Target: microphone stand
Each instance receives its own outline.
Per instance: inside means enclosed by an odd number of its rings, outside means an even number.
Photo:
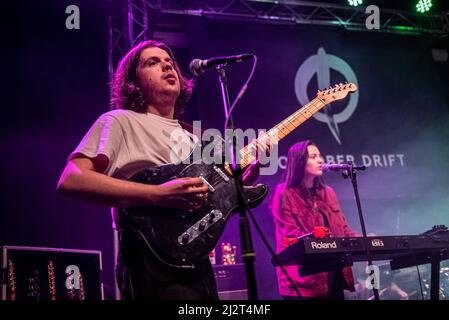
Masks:
[[[242,255],[245,267],[248,289],[248,296],[249,300],[258,300],[256,285],[256,281],[254,265],[255,255],[252,242],[247,214],[248,206],[243,191],[242,169],[237,160],[236,140],[234,136],[233,137],[232,145],[227,140],[226,133],[226,129],[234,130],[232,117],[229,113],[230,109],[230,100],[227,85],[226,64],[221,64],[216,67],[219,74],[219,80],[221,88],[223,103],[226,118],[229,118],[228,125],[225,129],[226,146],[230,152],[231,162],[231,170],[236,185],[238,201],[238,206],[240,214],[239,224],[240,228],[242,251]]]
[[[366,250],[367,260],[370,271],[370,277],[374,272],[372,268],[371,269],[372,263],[372,257],[367,236],[366,230],[361,204],[358,190],[358,186],[356,176],[356,169],[352,161],[347,162],[351,166],[350,170],[344,170],[342,174],[345,180],[348,176],[351,180],[354,191],[358,212],[361,227],[362,231],[364,245]],[[372,288],[375,300],[380,300],[378,289],[376,287],[376,280]],[[379,279],[376,279],[378,284]]]

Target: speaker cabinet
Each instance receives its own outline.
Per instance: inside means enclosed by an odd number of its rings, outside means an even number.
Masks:
[[[104,296],[101,278],[102,266],[101,251],[35,247],[1,246],[1,273],[0,280],[2,300],[102,300]]]
[[[233,265],[214,265],[214,272],[218,290],[220,300],[248,300],[248,294],[246,277],[244,264],[235,264]]]

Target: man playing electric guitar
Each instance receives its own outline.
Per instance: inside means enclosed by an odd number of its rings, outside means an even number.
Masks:
[[[209,187],[198,177],[185,177],[168,181],[157,185],[128,181],[130,177],[141,169],[170,163],[170,155],[175,143],[170,138],[171,133],[182,128],[177,118],[191,96],[193,82],[183,77],[171,51],[165,44],[154,41],[145,41],[130,50],[119,64],[112,85],[114,110],[101,115],[93,125],[76,148],[70,155],[57,187],[58,192],[74,199],[117,208],[138,207],[158,207],[174,209],[188,212],[197,210],[202,207],[208,196]],[[155,259],[135,233],[129,231],[125,222],[120,220],[117,209],[113,215],[114,224],[119,232],[120,246],[116,269],[117,282],[124,299],[218,299],[217,291],[213,272],[207,256],[194,263],[193,268],[172,268]],[[244,173],[243,182],[248,185],[258,177],[258,165],[256,160]],[[192,141],[187,151],[192,148],[195,137],[185,130],[186,139],[182,141]],[[189,154],[180,154],[181,159]]]

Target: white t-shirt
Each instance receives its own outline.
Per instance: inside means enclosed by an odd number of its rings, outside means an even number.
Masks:
[[[145,168],[168,163],[178,163],[189,156],[195,144],[199,141],[197,137],[182,128],[177,119],[169,119],[150,113],[140,113],[129,110],[115,110],[102,114],[89,130],[76,148],[68,158],[72,159],[77,153],[92,158],[102,154],[109,158],[109,163],[104,173],[120,179],[129,179],[132,175]]]
[[[104,173],[119,179],[127,180],[136,173],[146,168],[169,163],[178,163],[189,156],[193,148],[200,141],[197,137],[182,128],[177,120],[164,118],[151,113],[140,113],[129,110],[114,110],[101,115],[88,131],[74,151],[69,155],[69,160],[80,154],[90,158],[93,158],[101,154],[105,155],[109,160],[108,166]],[[112,209],[113,229],[122,229],[119,215],[117,211]]]

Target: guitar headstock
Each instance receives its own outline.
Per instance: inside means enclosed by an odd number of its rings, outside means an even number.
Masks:
[[[343,84],[342,83],[335,85],[332,87],[327,88],[323,90],[318,90],[317,94],[317,98],[318,98],[327,104],[344,98],[351,92],[355,92],[357,90],[357,86],[353,83],[347,83]]]

